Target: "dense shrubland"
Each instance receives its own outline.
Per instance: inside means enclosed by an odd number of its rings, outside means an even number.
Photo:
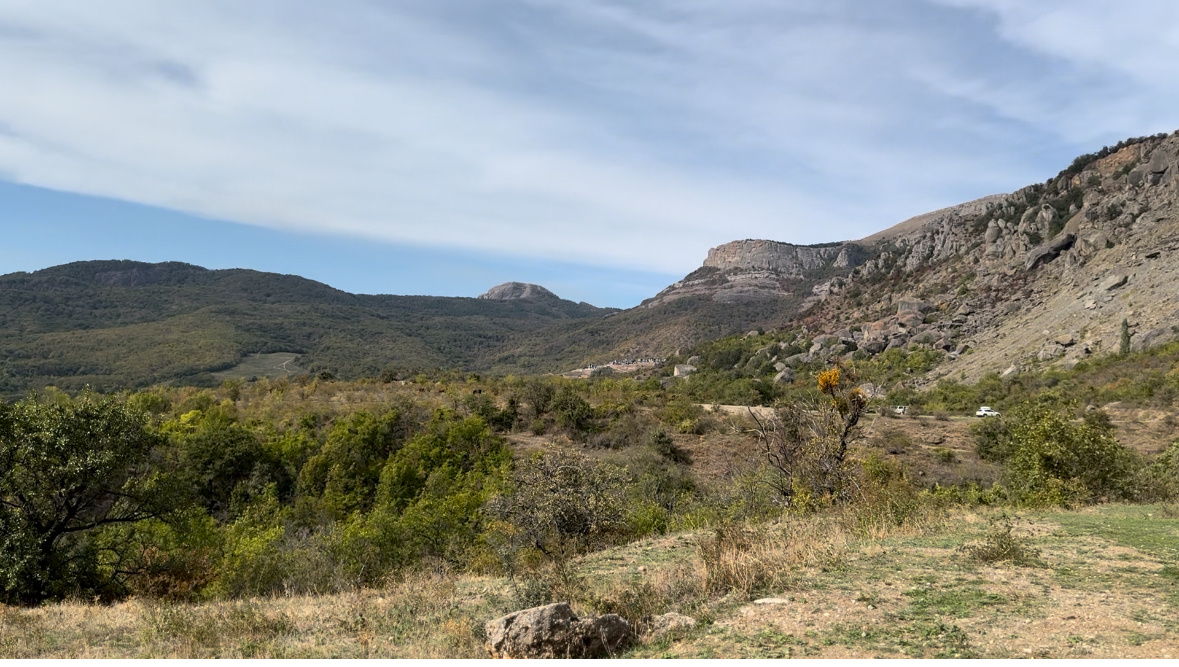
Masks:
[[[669,358],[664,373],[670,375],[672,366],[694,360],[697,368],[690,381],[669,385],[669,391],[674,395],[682,395],[696,402],[747,405],[773,405],[777,402],[813,399],[818,375],[830,365],[820,360],[792,366],[796,376],[790,382],[774,382],[777,361],[809,350],[813,341],[802,329],[725,337],[697,345]],[[851,358],[842,364],[861,382],[887,388],[922,376],[944,358],[943,352],[915,345],[910,349],[892,349],[873,356],[858,350],[850,351]]]
[[[1072,505],[1101,501],[1169,500],[1179,492],[1179,447],[1149,462],[1118,444],[1105,414],[1091,411],[1082,421],[1055,386],[1037,388],[1027,381],[995,404],[1023,395],[1022,408],[976,427],[979,455],[1004,465],[1004,478],[992,487],[918,488],[905,467],[866,448],[856,427],[870,404],[856,372],[902,373],[914,356],[898,351],[873,362],[823,371],[780,390],[775,419],[724,417],[696,405],[709,390],[695,379],[664,388],[658,380],[603,376],[582,382],[553,377],[418,376],[413,382],[332,382],[322,378],[224,383],[219,389],[161,388],[120,396],[68,395],[52,389],[0,407],[0,602],[19,605],[66,598],[113,600],[130,595],[173,600],[332,592],[377,585],[422,567],[496,574],[556,587],[570,558],[651,535],[688,530],[718,530],[715,544],[701,546],[700,557],[729,559],[705,565],[723,573],[750,529],[784,515],[835,513],[848,531],[877,531],[910,524],[950,503]],[[702,479],[677,436],[725,431],[761,442],[761,464]],[[746,353],[718,347],[713,356],[731,367]],[[944,386],[931,392],[930,404],[951,392]],[[966,389],[984,396],[994,380]],[[1101,374],[1115,370],[1096,367],[1074,372]]]
[[[886,405],[909,405],[914,413],[972,414],[983,404],[1004,412],[1032,400],[1063,406],[1072,403],[1100,406],[1117,401],[1127,407],[1173,408],[1179,403],[1179,343],[1171,343],[1140,352],[1097,356],[1080,362],[1072,369],[1033,369],[1004,376],[992,372],[971,385],[948,377],[930,387],[920,388],[924,375],[943,359],[943,353],[920,345],[890,350],[871,357],[855,351],[844,365],[862,383],[869,383],[886,392]],[[813,341],[797,330],[723,338],[696,346],[669,359],[669,366],[695,358],[697,369],[689,381],[670,385],[669,392],[699,402],[772,406],[775,402],[805,400],[812,397],[817,376],[828,367],[819,361],[796,367],[794,381],[776,384],[773,357],[784,358],[808,349]]]
[[[908,405],[926,412],[943,411],[957,413],[973,412],[980,405],[989,405],[1001,411],[1015,408],[1029,401],[1052,404],[1061,407],[1071,404],[1100,406],[1116,402],[1128,407],[1173,408],[1179,400],[1179,343],[1171,343],[1145,351],[1126,354],[1113,354],[1082,361],[1071,369],[1050,369],[1037,372],[1016,373],[1003,377],[993,373],[985,376],[973,385],[946,379],[924,392],[902,389],[889,393],[889,402]]]
[[[0,601],[19,604],[66,597],[113,599],[132,594],[173,598],[230,597],[281,592],[324,592],[374,584],[399,571],[431,561],[477,571],[505,571],[521,563],[560,558],[668,528],[672,514],[695,489],[684,457],[658,420],[667,397],[633,382],[606,379],[588,384],[542,378],[484,381],[462,378],[397,385],[333,383],[307,378],[300,382],[227,383],[217,390],[161,389],[116,397],[48,391],[0,409],[0,523],[4,534],[0,559]],[[515,461],[504,435],[513,432],[566,437],[606,456],[554,451]]]

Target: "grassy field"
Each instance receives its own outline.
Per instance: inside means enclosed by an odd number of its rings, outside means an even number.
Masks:
[[[1076,513],[1039,513],[1011,517],[1012,534],[1028,558],[1023,562],[977,560],[966,547],[985,545],[1003,533],[1002,517],[986,514],[958,515],[941,528],[922,535],[893,537],[859,543],[826,562],[806,567],[791,586],[763,602],[740,606],[685,640],[650,644],[635,651],[636,657],[976,657],[999,658],[1141,657],[1164,658],[1179,656],[1179,571],[1175,567],[1179,537],[1179,512],[1159,506],[1107,506]]]
[[[553,600],[570,600],[580,613],[616,612],[637,619],[675,609],[700,620],[696,628],[675,636],[642,637],[625,657],[1053,657],[1179,657],[1179,510],[1172,506],[1105,505],[1084,510],[1016,513],[952,510],[905,528],[871,528],[843,517],[794,517],[751,531],[726,552],[712,533],[674,535],[638,542],[583,557],[564,568],[514,580],[426,571],[377,589],[330,596],[298,596],[178,605],[136,599],[110,606],[76,602],[31,609],[0,608],[0,658],[125,657],[483,657],[483,622],[512,610]]]
[[[275,379],[297,375],[306,371],[295,364],[295,360],[299,357],[298,353],[281,352],[264,354],[251,354],[246,356],[241,363],[227,370],[211,374],[216,381],[232,380],[236,379],[265,378]]]

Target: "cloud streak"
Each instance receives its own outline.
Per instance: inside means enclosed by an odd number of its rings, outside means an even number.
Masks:
[[[973,0],[874,3],[657,0],[650,2],[523,0],[372,3],[253,2],[152,3],[112,2],[8,3],[0,18],[0,173],[17,182],[132,201],[266,227],[672,272],[691,270],[710,245],[751,236],[807,243],[861,237],[912,214],[1042,179],[1094,144],[1173,127],[1178,84],[1173,31],[1135,28],[1150,11],[1176,13],[1163,3],[1112,16],[1100,3],[1075,3],[1062,10],[1044,3]]]

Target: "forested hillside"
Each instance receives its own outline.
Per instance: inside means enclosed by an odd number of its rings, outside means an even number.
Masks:
[[[562,321],[597,319],[613,311],[544,295],[539,298],[503,300],[417,296],[353,295],[301,277],[244,270],[213,271],[181,263],[146,264],[126,261],[78,262],[35,272],[0,275],[0,392],[11,394],[49,385],[76,389],[86,385],[102,390],[170,382],[214,384],[212,373],[232,369],[248,355],[279,352],[298,353],[298,366],[314,373],[326,372],[341,377],[375,376],[387,371],[474,367],[513,335]]]

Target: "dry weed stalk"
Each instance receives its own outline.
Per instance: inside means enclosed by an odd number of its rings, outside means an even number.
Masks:
[[[849,447],[860,436],[859,422],[867,405],[867,398],[852,382],[852,378],[837,367],[819,374],[817,386],[822,397],[818,402],[782,404],[770,418],[758,417],[751,408],[748,414],[757,425],[755,431],[768,462],[778,474],[775,486],[787,507],[813,505],[819,502],[844,502],[850,498],[855,489],[855,471],[848,458]]]

